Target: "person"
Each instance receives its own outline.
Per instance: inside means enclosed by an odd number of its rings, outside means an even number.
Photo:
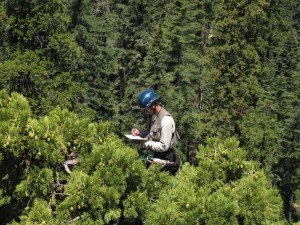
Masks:
[[[138,104],[144,111],[147,116],[148,120],[147,128],[142,130],[134,128],[132,129],[131,134],[134,136],[139,136],[147,138],[143,145],[148,152],[148,158],[147,162],[149,167],[153,163],[153,159],[161,159],[157,161],[166,162],[161,171],[168,171],[169,173],[174,175],[178,170],[180,165],[180,160],[179,156],[175,153],[174,148],[175,145],[179,139],[174,120],[170,113],[159,103],[159,99],[157,94],[152,90],[145,90],[139,94],[138,99]]]

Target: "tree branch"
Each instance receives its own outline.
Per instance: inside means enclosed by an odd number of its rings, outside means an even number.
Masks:
[[[66,172],[70,174],[71,172],[68,166],[71,165],[75,165],[79,163],[79,159],[77,158],[69,160],[68,160],[63,163],[63,166]]]
[[[78,216],[68,221],[63,222],[65,223],[65,224],[74,222],[82,218],[82,214],[81,216]]]

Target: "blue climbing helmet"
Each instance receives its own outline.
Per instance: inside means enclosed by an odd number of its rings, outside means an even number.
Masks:
[[[146,90],[142,92],[141,92],[138,98],[138,103],[141,108],[146,108],[151,106],[151,104],[158,101],[158,97],[157,95],[154,91],[150,90]]]

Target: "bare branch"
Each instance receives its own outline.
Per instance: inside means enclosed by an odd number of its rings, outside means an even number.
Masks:
[[[65,169],[66,172],[70,174],[71,172],[68,166],[69,165],[75,165],[79,163],[79,159],[77,158],[69,160],[68,160],[63,163],[63,165]]]
[[[63,222],[65,223],[65,224],[74,222],[82,218],[82,214],[81,216],[78,216],[68,221]]]
[[[63,165],[65,169],[66,172],[70,174],[71,172],[68,166],[69,165],[64,163]]]
[[[70,194],[64,193],[55,193],[55,195],[69,196],[70,196]]]
[[[64,162],[64,164],[71,165],[75,165],[79,163],[79,159],[77,158],[69,160],[68,160]]]

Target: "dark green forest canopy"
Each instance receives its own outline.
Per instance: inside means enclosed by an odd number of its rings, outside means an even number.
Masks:
[[[0,220],[4,223],[61,223],[77,218],[73,223],[104,224],[136,224],[143,220],[150,224],[218,224],[260,224],[268,221],[274,223],[280,220],[281,212],[289,222],[298,221],[298,215],[295,207],[300,199],[299,190],[299,141],[300,53],[299,49],[300,31],[300,3],[296,0],[233,0],[223,1],[167,0],[163,1],[151,0],[96,0],[2,0],[0,4],[0,128],[0,163],[1,171],[0,200]],[[137,104],[137,96],[143,89],[152,89],[157,92],[162,103],[174,117],[181,139],[176,151],[180,154],[183,164],[179,174],[170,178],[165,174],[147,170],[136,160],[136,145],[123,141],[123,134],[128,132],[134,124],[142,128],[146,121]],[[80,157],[81,161],[69,173],[60,165],[68,159]],[[56,179],[67,180],[67,185],[55,187]],[[275,192],[277,187],[283,201],[279,202]],[[216,148],[219,155],[213,156],[208,153]],[[254,204],[251,214],[245,213]],[[267,208],[274,203],[274,211]],[[236,154],[241,157],[234,158],[229,154]],[[267,188],[271,181],[274,189]],[[246,201],[252,202],[247,209]],[[246,187],[251,191],[244,194]],[[252,183],[258,180],[257,187]]]

